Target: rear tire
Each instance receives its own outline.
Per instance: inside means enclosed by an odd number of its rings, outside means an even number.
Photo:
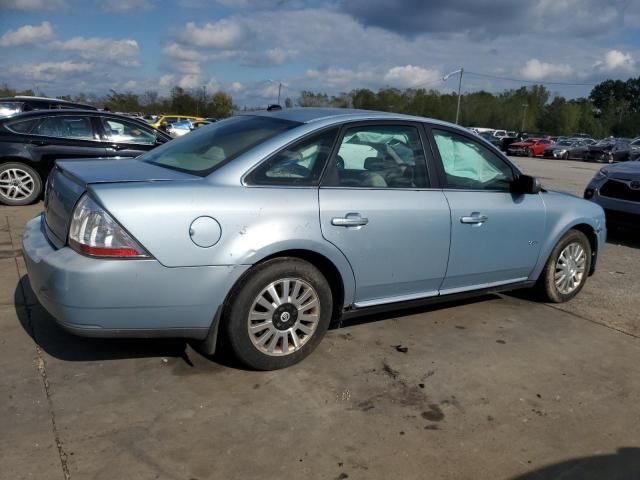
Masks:
[[[527,157],[531,158],[532,156],[533,158],[533,151],[530,149],[528,149],[527,152]]]
[[[332,293],[327,281],[320,271],[308,262],[294,257],[283,257],[268,261],[255,267],[230,296],[222,321],[224,336],[236,357],[248,367],[259,370],[274,370],[284,368],[300,362],[314,350],[323,338],[330,324],[333,308]]]
[[[563,303],[569,301],[579,293],[586,282],[591,266],[591,245],[585,234],[580,231],[572,229],[563,236],[552,251],[535,287],[542,300],[551,303]]]
[[[23,163],[15,162],[11,162],[0,165],[0,203],[10,206],[19,206],[31,204],[38,200],[42,191],[42,181],[39,174],[31,167]]]

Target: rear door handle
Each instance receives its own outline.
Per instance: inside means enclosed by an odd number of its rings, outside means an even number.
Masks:
[[[350,213],[342,217],[335,217],[331,219],[331,224],[335,226],[352,227],[364,226],[368,224],[368,218],[361,217],[360,214],[354,213]]]
[[[482,215],[478,212],[472,212],[470,216],[464,216],[460,218],[461,223],[468,224],[477,224],[475,225],[481,224],[487,221],[488,219],[487,215]]]

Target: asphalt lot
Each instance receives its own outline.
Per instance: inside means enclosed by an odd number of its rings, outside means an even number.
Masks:
[[[360,319],[333,330],[310,358],[288,370],[264,373],[246,371],[225,361],[203,358],[182,341],[124,341],[77,338],[60,330],[32,297],[19,248],[23,224],[40,210],[41,205],[19,208],[0,207],[0,479],[298,479],[582,479],[640,479],[640,411],[638,399],[640,352],[640,240],[631,233],[610,239],[600,259],[599,270],[575,300],[559,307],[531,302],[521,295],[487,296],[474,300]],[[517,159],[524,170],[541,178],[544,186],[579,194],[599,166],[575,162],[535,159]],[[396,349],[397,344],[408,347],[406,354]]]

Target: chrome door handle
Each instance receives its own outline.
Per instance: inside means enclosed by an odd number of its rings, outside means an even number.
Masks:
[[[477,212],[473,212],[470,216],[464,216],[460,218],[461,223],[470,224],[481,224],[487,221],[488,217],[484,215],[482,215]]]
[[[331,219],[331,224],[335,226],[354,227],[363,226],[368,224],[368,218],[361,217],[359,214],[348,214],[344,217],[335,217]]]

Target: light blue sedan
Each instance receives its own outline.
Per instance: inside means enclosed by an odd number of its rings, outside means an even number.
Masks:
[[[607,232],[602,207],[574,196],[543,190],[536,179],[521,173],[504,155],[465,129],[435,120],[387,113],[337,109],[287,109],[279,111],[241,115],[207,126],[133,160],[60,161],[47,182],[44,214],[28,222],[22,244],[31,285],[39,300],[62,327],[81,335],[106,337],[169,336],[197,339],[203,351],[212,355],[220,338],[227,343],[242,362],[256,369],[277,369],[297,363],[315,349],[332,321],[364,313],[534,285],[543,300],[564,303],[579,292],[594,269]]]

